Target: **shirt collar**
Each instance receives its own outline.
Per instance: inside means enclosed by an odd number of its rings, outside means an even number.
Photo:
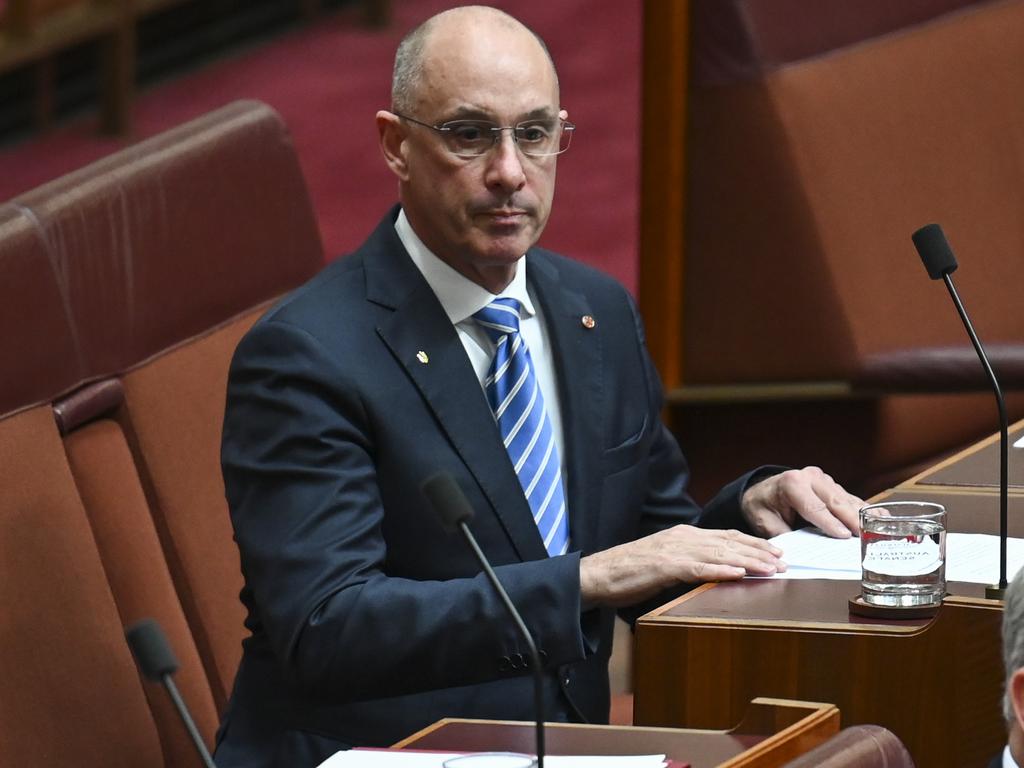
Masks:
[[[412,260],[434,292],[453,325],[464,321],[498,297],[470,280],[443,261],[428,249],[412,228],[403,210],[399,211],[394,227],[399,238]],[[523,307],[524,316],[531,317],[536,313],[527,289],[525,258],[520,258],[512,281],[498,296],[517,299]]]

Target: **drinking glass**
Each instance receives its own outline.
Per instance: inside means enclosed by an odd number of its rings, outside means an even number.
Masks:
[[[940,604],[945,594],[946,509],[940,504],[920,501],[895,501],[870,505],[860,509],[862,578],[862,600],[868,604],[895,607],[931,606]]]

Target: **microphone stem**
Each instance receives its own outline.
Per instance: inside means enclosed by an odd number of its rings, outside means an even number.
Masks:
[[[993,370],[956,291],[949,273],[943,273],[943,279],[979,358],[994,390],[1000,419],[1000,536],[1003,543],[1000,549],[1000,574],[998,588],[1004,591],[1007,587],[1007,549],[1005,544],[1008,534],[1008,418],[1002,391]]]
[[[201,736],[196,727],[172,678],[171,674],[166,673],[162,675],[161,680],[187,729],[193,743],[203,762],[204,768],[216,768],[209,753],[204,744]]]
[[[508,595],[468,527],[464,520],[457,523],[464,537],[474,553],[478,561],[516,626],[527,647],[533,669],[536,722],[536,751],[538,768],[543,768],[545,751],[543,693],[543,675],[539,653],[534,640]]]

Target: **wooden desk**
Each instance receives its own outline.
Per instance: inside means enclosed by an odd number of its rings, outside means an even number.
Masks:
[[[919,766],[982,767],[1006,742],[1000,706],[1003,678],[1001,647],[1002,602],[984,599],[984,585],[949,583],[949,594],[935,619],[914,621],[873,621],[849,615],[846,601],[860,590],[857,581],[752,580],[704,586],[640,619],[636,630],[634,722],[640,725],[715,728],[736,720],[745,702],[758,695],[835,702],[842,713],[843,726],[872,722],[892,730],[904,743]],[[987,439],[876,499],[931,499],[947,506],[950,531],[998,532],[998,478],[988,468],[998,464],[997,437]],[[1024,477],[1022,473],[1009,500],[1010,535],[1024,537]],[[1012,448],[1011,467],[1024,472],[1024,451]],[[1017,423],[1010,436],[1024,434],[1024,422]]]
[[[701,768],[769,768],[782,765],[818,745],[839,731],[839,711],[831,704],[763,699],[748,702],[745,715],[736,727],[725,730],[699,730],[548,723],[545,736],[548,754],[604,755],[665,754],[671,760]],[[535,735],[533,723],[451,719],[445,719],[397,743],[393,747],[443,751],[510,751],[534,753]]]
[[[982,493],[999,493],[999,437],[997,433],[900,484],[897,488],[901,490],[914,489],[957,489]],[[1012,443],[1024,436],[1024,419],[1011,425],[1009,432],[1010,445],[1008,459],[1008,489],[1010,495],[1024,495],[1024,448],[1014,448]]]

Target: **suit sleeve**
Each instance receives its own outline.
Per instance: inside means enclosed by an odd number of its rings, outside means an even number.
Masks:
[[[701,508],[688,492],[690,469],[677,441],[661,419],[663,396],[661,382],[647,349],[643,324],[635,304],[630,297],[629,301],[648,384],[649,423],[656,425],[648,458],[648,484],[637,533],[638,538],[681,524],[720,529],[734,528],[753,534],[742,515],[741,500],[747,489],[760,480],[784,470],[783,467],[765,466],[748,472],[723,487],[705,507]],[[619,613],[631,623],[641,615],[693,588],[694,584],[670,590],[654,599]]]
[[[358,700],[482,682],[523,671],[507,661],[526,650],[484,576],[428,581],[389,576],[387,547],[382,531],[384,511],[374,463],[375,444],[372,423],[358,388],[347,385],[346,362],[333,359],[314,336],[292,325],[271,320],[259,323],[240,344],[230,370],[222,452],[225,485],[246,583],[243,599],[248,603],[250,629],[266,638],[291,682],[329,701]],[[551,666],[577,661],[585,655],[579,617],[579,557],[571,555],[497,567],[498,574]]]

